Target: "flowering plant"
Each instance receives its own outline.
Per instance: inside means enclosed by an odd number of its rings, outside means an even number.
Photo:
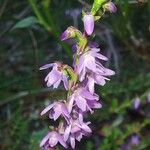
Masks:
[[[75,140],[80,141],[83,136],[89,136],[92,132],[89,126],[91,122],[85,122],[84,117],[88,112],[93,113],[93,109],[97,109],[102,107],[99,97],[95,92],[94,84],[97,84],[103,86],[109,78],[108,77],[113,75],[116,73],[109,69],[104,67],[100,61],[107,61],[108,59],[100,53],[100,48],[98,48],[97,44],[91,43],[89,41],[89,36],[91,36],[94,30],[94,22],[102,17],[105,11],[110,11],[111,13],[116,11],[116,7],[111,1],[103,0],[95,0],[92,8],[90,12],[83,13],[84,32],[83,33],[74,27],[70,26],[62,33],[61,38],[62,41],[72,38],[77,41],[74,46],[75,52],[73,56],[73,66],[71,67],[67,65],[60,62],[56,62],[49,64],[47,64],[40,68],[40,70],[51,68],[53,69],[48,73],[45,79],[48,87],[53,86],[53,88],[57,88],[62,81],[65,88],[68,92],[66,100],[61,100],[57,102],[55,101],[44,109],[41,113],[41,115],[48,114],[49,118],[55,121],[61,117],[60,123],[57,128],[47,134],[40,143],[40,147],[45,150],[52,149],[59,143],[64,147],[67,148],[70,144],[73,149],[75,148]],[[104,12],[100,15],[97,15],[100,8]]]

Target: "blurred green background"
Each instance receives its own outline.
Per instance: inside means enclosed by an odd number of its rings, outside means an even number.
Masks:
[[[47,72],[40,72],[38,68],[44,64],[52,62],[56,60],[62,61],[71,65],[72,59],[71,40],[68,44],[60,42],[59,35],[70,25],[75,26],[83,31],[83,26],[81,18],[81,14],[82,10],[88,11],[91,7],[93,0],[40,0],[0,0],[0,150],[39,150],[39,143],[48,130],[48,126],[54,124],[48,120],[40,117],[40,111],[52,100],[64,97],[66,93],[62,87],[56,90],[47,89],[44,82],[44,78]],[[150,90],[150,0],[115,0],[118,10],[116,14],[111,14],[107,13],[101,21],[96,23],[94,36],[90,40],[100,43],[101,52],[107,56],[110,60],[106,65],[115,70],[117,74],[103,87],[97,87],[97,91],[101,98],[103,104],[103,108],[88,116],[92,123],[93,133],[91,137],[83,139],[81,143],[77,143],[76,150],[84,149],[89,150],[150,150],[150,96],[148,97]],[[140,99],[141,103],[137,110],[134,106],[137,95]]]

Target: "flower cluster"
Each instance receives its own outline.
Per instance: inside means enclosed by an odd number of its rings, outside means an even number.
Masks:
[[[115,72],[107,68],[102,65],[102,61],[106,61],[108,60],[104,55],[100,54],[100,48],[98,48],[98,44],[88,42],[88,37],[93,34],[94,28],[94,24],[96,16],[95,10],[94,8],[89,12],[83,14],[84,31],[83,33],[74,27],[69,27],[62,33],[61,38],[62,41],[67,40],[73,38],[77,41],[73,48],[75,51],[73,58],[73,66],[71,67],[67,65],[60,62],[56,62],[42,66],[40,70],[52,68],[46,77],[45,81],[48,87],[56,88],[60,85],[61,81],[62,81],[65,88],[68,92],[66,100],[55,101],[44,109],[41,113],[41,115],[48,114],[49,118],[55,121],[60,117],[60,122],[57,128],[47,134],[43,139],[40,144],[40,145],[44,150],[53,149],[59,142],[62,146],[66,148],[70,145],[74,150],[75,146],[75,140],[80,141],[83,136],[88,136],[93,132],[89,126],[90,122],[84,122],[84,117],[88,112],[93,113],[93,109],[97,109],[102,107],[99,97],[95,92],[95,84],[103,86],[109,78],[107,77],[114,75]],[[99,5],[99,10],[101,7],[104,11],[108,10],[111,12],[115,12],[117,7],[111,2],[106,2]],[[95,7],[94,5],[98,5],[95,2],[92,6]]]

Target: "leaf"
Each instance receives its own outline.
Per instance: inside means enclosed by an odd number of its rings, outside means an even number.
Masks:
[[[46,128],[43,129],[35,132],[35,130],[31,135],[29,147],[29,150],[41,150],[39,148],[39,144],[42,139],[47,133],[48,129]]]
[[[12,29],[13,30],[14,29],[21,28],[25,28],[30,27],[36,24],[37,22],[38,24],[38,22],[37,18],[33,16],[29,16],[29,17],[23,19],[16,23]]]
[[[112,123],[112,127],[117,127],[122,123],[124,119],[123,116],[119,115],[121,116],[117,116],[119,117]]]

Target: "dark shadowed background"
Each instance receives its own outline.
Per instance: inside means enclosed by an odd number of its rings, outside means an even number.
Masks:
[[[0,0],[0,150],[39,150],[39,142],[47,132],[49,126],[53,124],[45,117],[40,116],[41,110],[52,100],[65,97],[66,93],[62,86],[55,90],[47,89],[44,82],[44,78],[48,72],[47,71],[39,72],[39,67],[46,63],[50,63],[56,60],[62,61],[71,65],[72,63],[72,53],[71,46],[72,40],[67,43],[61,42],[59,38],[61,33],[69,26],[75,26],[83,31],[83,24],[81,18],[82,10],[88,11],[91,7],[93,0],[19,0]],[[103,108],[86,117],[92,121],[91,126],[93,130],[92,136],[84,139],[81,143],[77,143],[76,149],[80,150],[84,149],[89,150],[150,150],[150,0],[115,0],[118,10],[116,14],[107,13],[100,21],[96,23],[95,32],[91,40],[100,43],[101,52],[108,57],[110,61],[104,64],[116,71],[116,75],[103,87],[97,87],[97,91],[101,98]],[[140,102],[136,108],[135,106],[137,101],[134,99],[139,96]]]

